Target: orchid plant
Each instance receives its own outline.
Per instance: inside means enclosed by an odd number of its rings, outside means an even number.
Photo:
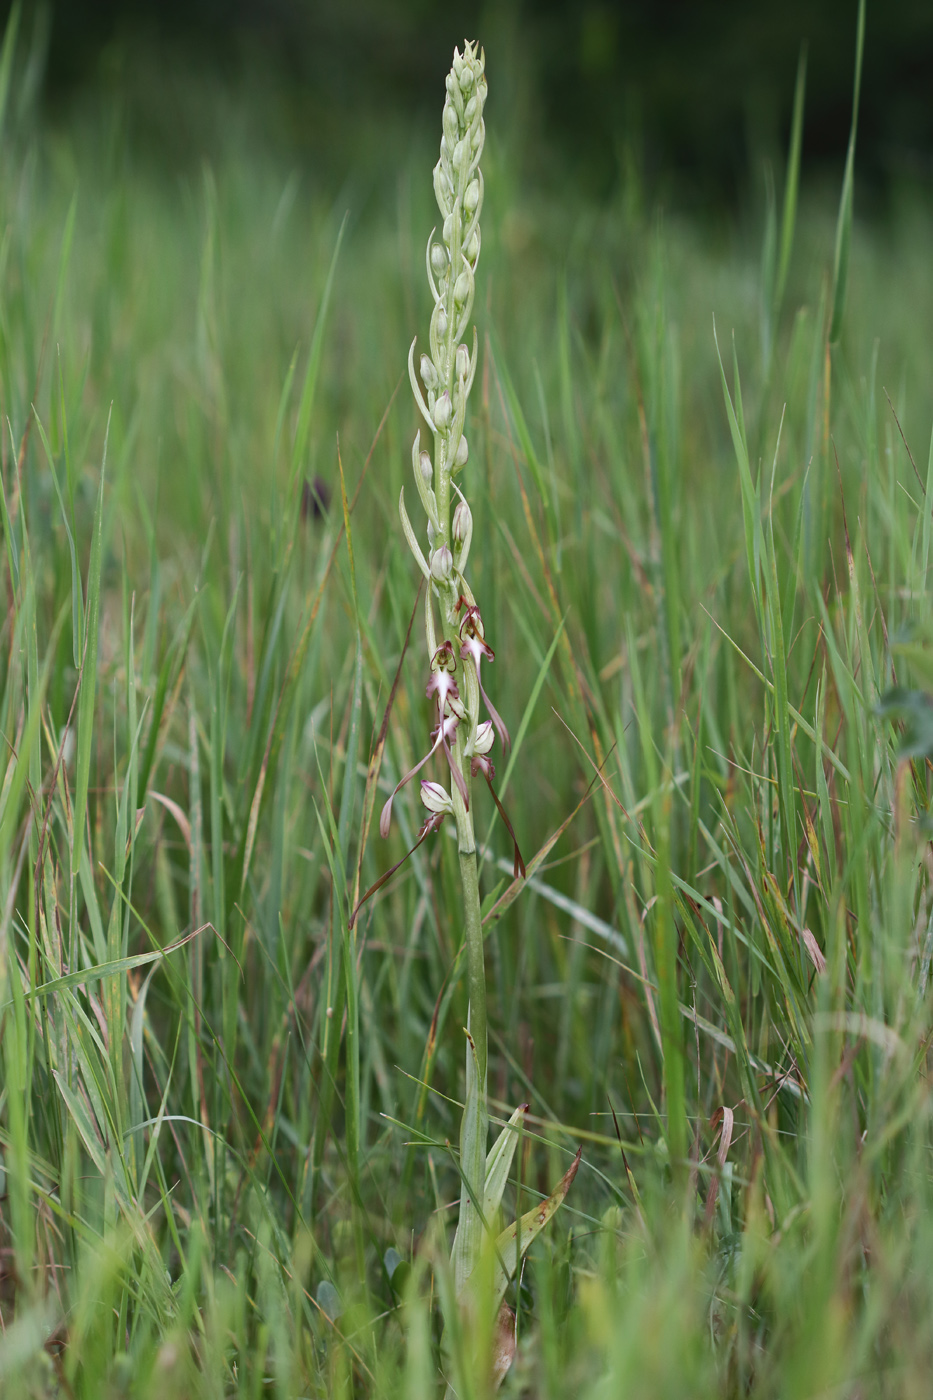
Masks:
[[[525,867],[514,831],[493,787],[495,743],[505,752],[510,744],[508,730],[484,688],[482,668],[495,660],[479,605],[466,576],[474,525],[470,507],[457,479],[470,460],[465,417],[478,359],[477,330],[469,336],[480,250],[484,185],[480,164],[485,134],[483,114],[487,91],[484,53],[468,41],[455,55],[447,80],[439,158],[434,170],[434,189],[441,217],[440,238],[433,229],[426,250],[427,277],[434,303],[429,332],[429,353],[422,353],[416,374],[414,339],[407,358],[412,390],[426,430],[416,433],[412,450],[413,479],[426,517],[427,552],[423,551],[406,509],[404,487],[398,503],[405,538],[425,581],[425,632],[429,671],[425,692],[433,707],[428,750],[398,782],[381,812],[380,833],[388,836],[395,797],[437,755],[446,760],[447,784],[423,777],[419,789],[427,814],[414,849],[452,816],[456,827],[462,891],[461,910],[469,996],[465,1102],[460,1135],[461,1209],[451,1257],[452,1280],[460,1308],[478,1303],[477,1290],[499,1315],[499,1333],[503,1333],[504,1295],[510,1278],[532,1241],[563,1199],[575,1173],[579,1155],[553,1195],[497,1236],[494,1227],[527,1104],[517,1109],[487,1156],[487,1023],[484,948],[472,798],[472,780],[483,775],[514,844],[514,878],[524,878]],[[494,1272],[477,1270],[487,1236],[493,1247]],[[394,872],[395,866],[363,898],[367,898]]]

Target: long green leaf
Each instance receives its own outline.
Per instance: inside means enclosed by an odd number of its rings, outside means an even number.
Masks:
[[[514,1276],[517,1263],[524,1257],[533,1242],[553,1217],[565,1199],[577,1173],[582,1153],[582,1146],[577,1152],[571,1165],[551,1194],[499,1234],[494,1244],[495,1262],[490,1296],[483,1300],[493,1313],[498,1309],[510,1280]],[[468,1291],[475,1292],[486,1281],[482,1279],[482,1270],[478,1270],[467,1284]],[[500,1261],[505,1261],[505,1269]]]
[[[488,1130],[485,1084],[481,1084],[475,1045],[472,1036],[466,1031],[467,1055],[466,1088],[460,1135],[460,1159],[461,1191],[459,1217],[451,1257],[456,1295],[460,1296],[480,1257],[484,1238],[483,1222],[484,1212],[478,1210],[475,1203],[485,1183],[486,1141]]]
[[[15,0],[9,12],[5,29],[2,50],[0,54],[0,139],[2,139],[9,96],[14,55],[21,14],[21,0]]]
[[[780,247],[777,276],[774,294],[774,320],[776,324],[783,302],[794,239],[798,198],[807,61],[807,46],[805,42],[801,47],[796,81],[791,132],[784,191]]]
[[[317,314],[299,405],[291,462],[290,496],[297,476],[304,465],[310,434],[312,412],[323,353],[324,336],[329,305],[341,247],[349,216],[347,212],[341,223]]]
[[[833,278],[832,317],[829,338],[831,343],[837,342],[840,336],[845,305],[853,210],[854,182],[854,166],[864,40],[866,7],[865,0],[859,0],[857,28],[854,86],[851,125],[836,231]]]
[[[85,629],[84,657],[82,661],[77,719],[77,759],[72,846],[72,874],[77,871],[84,834],[94,727],[94,715],[97,681],[97,667],[100,609],[104,488],[110,419],[108,414],[93,526],[87,588],[87,621]]]

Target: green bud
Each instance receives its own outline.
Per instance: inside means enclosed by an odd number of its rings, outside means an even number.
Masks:
[[[443,274],[447,265],[447,255],[445,249],[441,244],[436,243],[432,246],[431,253],[431,263],[433,271],[439,276]]]
[[[468,347],[462,343],[457,348],[455,362],[455,373],[457,378],[466,378],[469,372],[470,362],[470,356]]]
[[[478,180],[473,180],[467,188],[464,198],[464,208],[468,214],[472,215],[476,209],[479,202],[480,188]]]
[[[472,515],[469,506],[465,500],[458,501],[454,514],[452,524],[452,537],[459,546],[472,532]]]
[[[460,273],[455,284],[454,293],[455,299],[458,304],[462,304],[466,302],[469,294],[471,281],[469,273],[465,270]]]
[[[420,362],[420,369],[422,381],[426,389],[432,389],[436,387],[437,383],[437,374],[433,362],[427,354],[422,354]]]
[[[453,567],[453,558],[449,547],[445,544],[433,552],[430,563],[430,571],[433,578],[438,582],[445,582],[450,578]]]
[[[433,473],[433,467],[430,454],[425,450],[421,450],[419,457],[419,466],[422,477],[426,484],[431,484]]]
[[[434,407],[433,415],[435,424],[438,429],[442,430],[449,426],[451,415],[451,398],[449,392],[445,389],[438,399]]]
[[[457,469],[465,466],[468,459],[468,444],[465,436],[461,436],[460,440],[454,460],[454,465]],[[458,511],[462,508],[458,506]]]

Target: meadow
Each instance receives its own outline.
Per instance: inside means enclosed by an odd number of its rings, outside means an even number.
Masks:
[[[377,159],[317,176],[256,136],[243,112],[208,92],[183,111],[210,154],[167,163],[134,135],[117,95],[46,120],[30,109],[28,52],[7,41],[0,73],[0,392],[3,424],[0,682],[0,1392],[3,1397],[432,1397],[447,1366],[437,1285],[453,1226],[467,997],[457,921],[457,847],[442,828],[347,922],[356,898],[412,846],[422,815],[411,787],[400,792],[388,841],[372,815],[424,748],[426,655],[413,618],[419,580],[397,522],[416,423],[405,358],[430,317],[423,248],[437,216],[430,182],[438,131],[383,130]],[[488,990],[490,1115],[500,1123],[528,1103],[506,1197],[511,1219],[544,1198],[583,1148],[576,1180],[509,1292],[518,1347],[500,1394],[544,1397],[926,1397],[933,1363],[933,1185],[930,1065],[933,940],[933,638],[928,609],[933,490],[933,206],[905,188],[874,224],[859,218],[857,154],[831,188],[797,183],[800,128],[745,213],[702,222],[659,207],[632,168],[599,206],[521,175],[534,130],[497,124],[496,54],[489,52],[483,248],[476,303],[481,353],[469,424],[472,561],[495,658],[483,678],[514,739],[496,779],[528,872],[513,879],[512,843],[483,787],[477,802]],[[456,1371],[459,1395],[491,1395],[488,1335]]]

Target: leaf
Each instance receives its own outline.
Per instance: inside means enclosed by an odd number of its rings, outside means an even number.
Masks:
[[[839,339],[845,305],[847,277],[853,212],[854,166],[862,61],[864,45],[865,19],[865,0],[860,0],[857,25],[855,72],[852,115],[849,141],[837,223],[834,260],[833,283],[833,306],[829,342],[834,343]]]
[[[495,1242],[496,1263],[493,1279],[493,1299],[486,1302],[497,1308],[502,1301],[510,1279],[514,1276],[517,1265],[527,1252],[536,1237],[551,1220],[566,1197],[577,1173],[582,1153],[582,1145],[578,1150],[571,1165],[551,1195],[527,1212],[498,1236]],[[468,1289],[476,1289],[472,1276],[467,1285]]]
[[[801,48],[798,66],[783,204],[780,252],[774,300],[774,316],[776,321],[782,305],[793,244],[796,218],[802,139],[804,99],[806,83],[807,47],[805,42]]]
[[[456,1295],[460,1296],[479,1259],[483,1242],[483,1218],[475,1206],[474,1187],[484,1179],[485,1147],[488,1123],[486,1105],[485,1084],[481,1085],[476,1050],[472,1035],[467,1031],[467,1057],[466,1092],[460,1139],[461,1194],[459,1220],[451,1255]]]
[[[402,1298],[409,1279],[411,1275],[411,1266],[399,1253],[394,1247],[390,1247],[385,1253],[383,1260],[385,1271],[391,1287],[397,1298]]]
[[[492,1361],[492,1376],[494,1390],[499,1388],[513,1361],[516,1349],[515,1315],[506,1303],[500,1307],[497,1319]]]
[[[524,711],[511,751],[505,773],[499,785],[499,796],[504,798],[516,760],[524,739],[539,696],[550,667],[556,648],[562,634],[566,617],[566,611],[561,619],[546,655],[540,667]]]
[[[735,401],[730,393],[718,341],[714,317],[713,328],[714,341],[720,370],[724,401],[740,477],[748,572],[753,591],[752,599],[758,616],[761,607],[759,569],[761,526],[759,513],[758,490],[752,478],[741,401],[741,391],[735,349],[733,354]]]
[[[2,50],[0,54],[0,135],[2,135],[9,93],[14,55],[21,14],[21,3],[17,0],[9,12],[5,29]]]
[[[491,1224],[500,1205],[520,1134],[518,1126],[528,1108],[528,1104],[522,1104],[514,1112],[486,1157],[483,1217],[487,1226]],[[453,1262],[458,1249],[457,1239],[460,1231],[459,1224],[451,1258]]]
[[[99,1133],[84,1102],[70,1088],[63,1077],[57,1070],[53,1070],[52,1074],[89,1155],[102,1178],[107,1175],[107,1158]]]
[[[331,1322],[335,1322],[341,1315],[343,1311],[343,1305],[336,1287],[329,1280],[324,1280],[318,1286],[316,1293],[316,1300],[321,1310]]]
[[[895,687],[889,689],[880,699],[875,711],[879,716],[902,721],[905,726],[898,749],[898,758],[927,757],[933,755],[933,697],[922,691]]]
[[[545,512],[548,513],[550,509],[542,468],[532,442],[530,432],[518,396],[510,379],[498,340],[493,344],[496,352],[496,367],[502,383],[510,412],[523,452],[532,475]]]
[[[94,518],[87,586],[87,616],[84,631],[84,656],[81,665],[77,720],[77,751],[76,792],[74,804],[72,871],[78,868],[84,835],[94,726],[94,711],[96,691],[101,579],[103,499],[110,420],[108,415]]]
[[[520,1137],[519,1125],[528,1108],[528,1104],[522,1104],[515,1110],[487,1156],[484,1201],[484,1214],[487,1222],[491,1222],[500,1205],[516,1148]]]
[[[349,215],[347,212],[342,220],[326,279],[313,334],[299,405],[292,452],[290,485],[292,489],[303,464],[310,435],[312,411],[323,352],[323,344],[329,306],[337,265]],[[288,382],[290,387],[291,370]]]

